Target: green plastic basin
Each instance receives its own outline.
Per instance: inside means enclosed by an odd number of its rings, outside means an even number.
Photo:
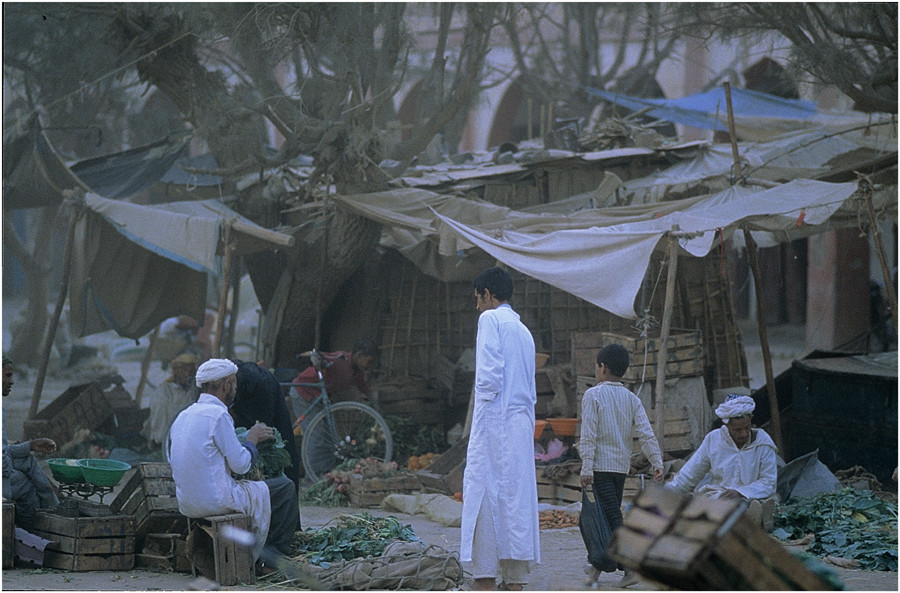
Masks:
[[[89,483],[98,486],[104,486],[108,487],[117,485],[124,474],[131,468],[130,464],[118,460],[100,459],[80,459],[78,463],[83,473],[85,480]]]
[[[85,479],[83,473],[82,468],[76,459],[55,458],[53,459],[48,459],[47,463],[55,480],[61,483],[71,484],[84,483]]]

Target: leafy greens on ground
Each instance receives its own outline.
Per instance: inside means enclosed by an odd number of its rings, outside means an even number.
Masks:
[[[874,495],[873,491],[845,488],[840,491],[820,494],[813,497],[793,498],[780,505],[775,516],[775,529],[772,534],[782,540],[797,539],[811,533],[816,537],[806,552],[817,557],[833,556],[857,560],[863,570],[896,571],[898,566],[897,503],[883,500]]]

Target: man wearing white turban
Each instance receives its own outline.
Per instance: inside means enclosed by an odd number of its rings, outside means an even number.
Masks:
[[[299,508],[293,483],[283,475],[263,481],[235,480],[231,474],[246,474],[258,456],[257,443],[273,438],[273,429],[260,422],[250,428],[243,443],[238,439],[228,409],[235,400],[237,389],[237,366],[227,359],[210,359],[197,369],[196,382],[201,392],[198,400],[179,414],[170,430],[167,451],[176,488],[176,496],[180,512],[192,519],[231,513],[242,513],[251,516],[251,529],[255,537],[253,548],[253,560],[259,560],[265,546],[267,554],[288,553],[294,527],[299,524]]]
[[[715,498],[736,498],[750,500],[749,516],[754,519],[762,521],[764,529],[771,530],[771,518],[774,507],[777,478],[776,447],[770,436],[765,431],[751,427],[755,401],[748,396],[730,395],[714,411],[724,424],[707,434],[699,447],[666,487],[683,492],[690,492],[696,489],[696,493]]]

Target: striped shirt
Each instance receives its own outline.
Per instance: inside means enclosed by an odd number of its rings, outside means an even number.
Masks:
[[[591,475],[595,471],[621,473],[628,474],[630,470],[634,435],[640,439],[642,450],[655,469],[663,467],[660,448],[640,399],[619,382],[603,382],[584,393],[582,401],[581,428],[579,450],[582,460],[581,475]]]

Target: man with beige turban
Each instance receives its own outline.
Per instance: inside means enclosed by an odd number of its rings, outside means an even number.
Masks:
[[[231,473],[241,475],[247,473],[258,456],[257,443],[273,438],[273,429],[260,422],[249,429],[244,444],[237,437],[228,408],[234,403],[237,389],[237,365],[226,359],[212,359],[199,366],[195,382],[202,392],[198,400],[178,415],[170,430],[167,451],[176,488],[176,496],[180,512],[189,517],[198,518],[231,513],[243,513],[251,517],[251,530],[254,536],[253,553],[254,561],[262,558],[267,561],[289,552],[291,537],[300,520],[297,492],[292,481],[283,475],[263,481],[235,480]]]
[[[196,401],[199,396],[199,390],[194,381],[197,368],[197,357],[190,353],[182,353],[171,361],[171,375],[160,386],[150,404],[150,413],[141,433],[148,441],[148,448],[158,450],[166,440],[170,428],[178,414]]]
[[[715,498],[729,498],[746,499],[750,501],[748,513],[752,519],[760,521],[765,529],[771,530],[772,515],[774,508],[777,480],[776,446],[771,438],[765,431],[751,427],[752,415],[755,408],[755,401],[749,396],[729,395],[726,400],[716,408],[715,413],[723,421],[723,426],[708,433],[699,447],[666,487],[683,492],[690,492],[696,489],[696,493]]]

